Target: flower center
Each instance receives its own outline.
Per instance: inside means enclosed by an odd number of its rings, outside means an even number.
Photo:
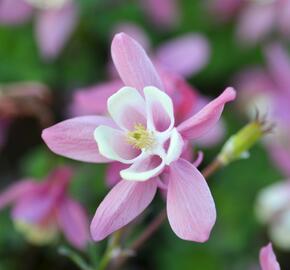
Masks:
[[[128,143],[132,145],[135,148],[139,149],[143,149],[147,150],[151,148],[155,143],[155,139],[153,133],[154,132],[150,132],[141,124],[137,124],[134,126],[134,130],[127,133],[127,139]]]
[[[28,3],[36,8],[43,9],[57,9],[62,7],[70,0],[24,0]]]

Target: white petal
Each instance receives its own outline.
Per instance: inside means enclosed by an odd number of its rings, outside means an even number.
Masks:
[[[165,159],[166,165],[168,165],[172,162],[178,160],[182,152],[184,144],[182,137],[178,131],[174,128],[171,135],[170,140],[169,149],[168,147],[167,155]]]
[[[149,86],[144,88],[144,94],[146,103],[147,121],[147,127],[150,129],[154,129],[161,132],[172,129],[174,125],[174,117],[173,104],[171,98],[164,92],[153,86]]]
[[[133,163],[130,167],[126,169],[121,171],[120,174],[123,179],[133,181],[145,181],[160,174],[165,166],[165,163],[163,159],[156,155],[152,155],[142,158],[140,158]]]
[[[146,125],[145,102],[143,98],[135,88],[129,87],[123,87],[117,92],[111,96],[108,100],[108,110],[111,116],[117,125],[121,128],[127,130],[133,130],[135,125],[138,124]]]
[[[141,153],[141,151],[132,147],[126,140],[126,136],[124,132],[110,127],[101,125],[95,129],[94,133],[94,137],[98,145],[100,154],[109,159],[119,161],[126,164],[132,164]]]

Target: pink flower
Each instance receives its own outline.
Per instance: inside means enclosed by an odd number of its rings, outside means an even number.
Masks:
[[[36,27],[35,32],[37,41],[42,57],[48,60],[53,59],[58,56],[58,55],[63,48],[66,42],[69,38],[75,26],[78,15],[78,8],[74,0],[2,0],[0,3],[0,23],[7,25],[15,25],[24,23],[36,13]]]
[[[13,203],[12,218],[17,229],[24,234],[27,240],[35,244],[45,244],[54,240],[58,233],[58,231],[62,231],[69,242],[74,246],[81,249],[85,248],[88,238],[88,226],[87,217],[84,210],[80,204],[67,195],[68,187],[73,171],[68,167],[59,167],[50,174],[44,182],[36,182],[31,179],[21,180],[10,187],[0,195],[0,209],[6,206]]]
[[[208,5],[209,5],[209,9],[215,14],[218,20],[222,20],[223,21],[233,17],[241,8],[244,3],[243,2],[245,1],[239,0],[209,0]]]
[[[214,100],[197,113],[176,126],[172,99],[164,91],[163,83],[150,60],[140,45],[126,34],[117,34],[112,43],[112,57],[117,70],[125,86],[111,96],[108,100],[108,111],[111,117],[97,116],[84,116],[67,120],[43,131],[42,137],[50,149],[55,153],[78,160],[90,162],[105,162],[118,161],[128,166],[119,173],[123,179],[112,189],[97,209],[96,213],[91,225],[91,233],[94,240],[100,240],[129,223],[149,205],[155,195],[158,185],[167,186],[167,209],[169,221],[175,233],[182,239],[202,242],[207,240],[216,218],[215,206],[210,192],[205,180],[199,171],[190,163],[180,157],[187,141],[200,137],[210,129],[219,119],[225,103],[235,98],[235,91],[231,88],[226,89],[218,98]]]
[[[259,193],[256,205],[256,213],[258,218],[260,222],[268,226],[268,230],[270,238],[273,242],[276,245],[280,248],[286,250],[290,250],[290,187],[290,183],[289,178],[288,180],[279,182],[271,185],[261,190],[261,192]]]
[[[140,0],[140,5],[143,9],[147,15],[150,21],[151,22],[152,22],[157,26],[161,28],[171,28],[176,27],[180,20],[180,12],[178,4],[178,1],[174,0]]]
[[[255,1],[248,1],[247,5],[243,8],[240,14],[237,31],[238,36],[244,43],[248,44],[252,44],[262,40],[269,36],[274,30],[287,38],[290,32],[290,0],[257,0]]]
[[[274,252],[271,244],[270,242],[267,246],[263,247],[260,251],[260,262],[261,270],[280,270],[280,268],[279,263],[278,263]]]
[[[289,138],[290,130],[290,120],[289,116],[290,112],[290,76],[290,59],[285,49],[280,44],[272,44],[266,48],[265,52],[267,63],[267,70],[264,70],[260,67],[248,70],[240,74],[237,78],[237,88],[241,90],[241,108],[252,117],[256,106],[261,114],[267,114],[267,118],[277,125],[276,126],[273,135],[269,136],[265,142],[271,156],[276,165],[281,169],[284,174],[288,177],[290,176],[290,142]]]

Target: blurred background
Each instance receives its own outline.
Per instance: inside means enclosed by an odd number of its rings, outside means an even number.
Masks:
[[[215,158],[226,139],[242,127],[253,117],[252,110],[256,106],[262,113],[267,112],[271,122],[281,118],[275,108],[283,108],[283,137],[272,135],[251,150],[250,158],[237,161],[210,177],[209,184],[216,203],[218,218],[209,241],[203,244],[187,242],[176,237],[167,222],[136,256],[123,269],[177,269],[229,270],[259,269],[258,258],[259,249],[270,241],[274,241],[275,250],[282,269],[290,269],[290,241],[281,244],[271,231],[271,218],[261,220],[257,211],[257,202],[260,192],[265,188],[285,180],[290,175],[288,155],[289,145],[290,117],[286,109],[290,106],[290,74],[287,39],[290,22],[289,1],[284,1],[286,7],[281,7],[283,1],[227,0],[198,1],[182,0],[147,0],[143,1],[115,0],[50,0],[0,0],[0,138],[1,142],[0,163],[0,191],[4,191],[11,185],[22,179],[31,178],[37,181],[44,180],[56,166],[70,165],[74,170],[68,193],[83,205],[90,220],[98,205],[109,189],[105,181],[106,166],[72,161],[53,154],[40,139],[42,129],[62,120],[85,113],[87,104],[82,104],[80,94],[114,78],[114,73],[111,62],[110,45],[114,33],[124,31],[140,42],[152,58],[185,77],[197,94],[207,101],[216,96],[228,86],[236,87],[238,94],[237,100],[226,107],[220,127],[222,133],[214,139],[197,143],[193,149],[204,151],[203,167]],[[11,207],[4,207],[0,214],[0,270],[13,270],[78,269],[71,261],[57,252],[60,246],[71,246],[62,235],[47,245],[32,245],[16,227],[11,218]],[[104,242],[90,243],[85,251],[80,252],[84,258],[97,261],[106,247]],[[137,227],[139,232],[162,206],[163,202],[160,195],[147,211]],[[282,237],[290,234],[290,195],[282,209],[288,208],[288,221],[283,222]],[[281,156],[274,155],[271,141],[282,145],[285,164],[281,166]],[[283,102],[277,101],[283,87]]]

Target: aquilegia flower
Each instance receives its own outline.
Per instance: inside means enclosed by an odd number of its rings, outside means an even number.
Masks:
[[[261,223],[268,225],[270,237],[274,244],[282,249],[286,250],[290,250],[290,181],[289,179],[271,185],[261,190],[258,196],[256,206],[256,213],[258,218]]]
[[[140,45],[128,36],[122,33],[116,35],[112,43],[112,55],[114,63],[125,86],[111,96],[108,100],[108,111],[111,117],[99,116],[89,116],[77,117],[60,123],[43,131],[42,137],[51,150],[58,154],[79,160],[90,162],[107,162],[118,161],[128,166],[119,173],[122,179],[109,193],[98,208],[91,225],[91,233],[94,240],[100,240],[129,223],[149,205],[155,195],[158,186],[167,187],[167,211],[170,224],[175,233],[182,239],[202,242],[207,240],[216,218],[215,206],[209,189],[201,173],[189,162],[181,158],[184,146],[190,140],[198,138],[208,131],[219,119],[225,103],[235,98],[235,91],[231,88],[226,89],[218,98],[214,100],[197,113],[180,124],[176,126],[172,99],[164,91],[163,84],[153,65]]]
[[[268,244],[268,245],[260,249],[260,262],[261,270],[280,270],[280,268],[279,263],[278,263],[274,252],[271,243]]]
[[[88,233],[88,223],[86,214],[83,208],[79,203],[68,196],[67,194],[69,183],[73,173],[71,168],[67,167],[59,167],[52,172],[44,182],[37,182],[31,179],[22,180],[16,183],[0,194],[0,210],[9,204],[13,204],[12,217],[15,227],[18,230],[25,236],[28,241],[40,245],[49,243],[55,240],[59,231],[62,231],[69,242],[74,246],[81,249],[85,247],[89,238]]]
[[[13,25],[21,24],[29,20],[36,12],[36,30],[35,28],[37,42],[42,56],[45,59],[52,59],[58,56],[60,52],[69,38],[75,26],[78,15],[78,8],[76,2],[73,0],[0,0],[0,24]]]

